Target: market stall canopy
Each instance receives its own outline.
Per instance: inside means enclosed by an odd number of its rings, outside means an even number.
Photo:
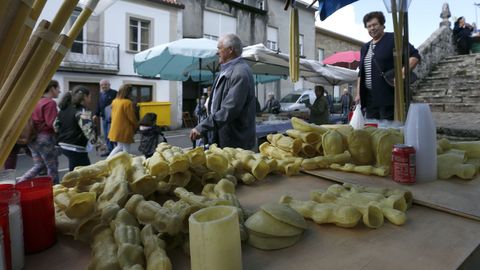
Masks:
[[[275,51],[268,49],[262,43],[249,46],[243,48],[242,58],[245,59],[252,69],[254,74],[271,75],[276,75],[285,77],[289,77],[289,56],[285,54]],[[300,77],[310,77],[318,75],[316,71],[312,69],[306,60],[302,59],[301,58],[299,67],[300,73]]]
[[[339,85],[347,83],[353,83],[357,80],[358,76],[358,71],[349,69],[346,68],[323,64],[317,61],[311,60],[306,60],[317,73],[317,76],[313,77],[305,78],[309,81],[313,83],[325,85]]]
[[[337,52],[323,60],[323,63],[326,64],[352,69],[356,69],[358,67],[360,60],[360,51],[344,51],[340,52]]]
[[[273,75],[281,76],[285,77],[289,76],[289,56],[286,54],[271,50],[267,48],[262,44],[255,44],[257,45],[248,46],[244,48],[242,56],[252,68],[254,74]],[[323,64],[317,61],[304,59],[300,59],[299,66],[299,76],[310,82],[327,85],[335,85],[357,81],[357,72],[352,70]]]
[[[208,84],[212,83],[215,76],[219,69],[217,50],[217,41],[203,38],[198,39],[182,39],[148,49],[135,55],[134,60],[134,69],[136,73],[143,76],[152,77],[159,76],[162,80],[185,81],[189,79],[196,82],[202,82],[202,84]],[[257,73],[254,72],[254,78],[257,83],[265,83],[280,80],[282,76],[269,74]]]
[[[213,80],[215,72],[218,67],[217,42],[213,40],[203,38],[197,39],[191,39],[187,38],[178,40],[168,43],[159,45],[136,54],[134,58],[134,71],[140,75],[151,77],[159,76],[162,80],[184,81],[191,79],[194,81],[204,81]]]

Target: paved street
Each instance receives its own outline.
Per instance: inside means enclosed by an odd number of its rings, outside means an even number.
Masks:
[[[469,130],[478,133],[479,131],[480,119],[476,114],[462,113],[439,113],[433,112],[433,116],[436,123],[437,127],[447,127],[457,129]],[[190,128],[186,129],[182,129],[164,132],[169,144],[184,148],[193,146],[188,136]],[[24,154],[20,154],[18,159],[16,175],[18,178],[32,166],[32,161],[30,157]],[[62,155],[59,158],[59,166],[60,178],[68,171],[68,162],[66,157]],[[90,161],[93,163],[106,158],[100,157],[100,154],[94,151],[90,153]],[[132,154],[137,155],[141,155],[138,151],[139,139],[139,134],[135,138],[136,142],[132,146]]]
[[[190,129],[181,129],[177,130],[164,132],[169,144],[183,148],[193,146],[188,137]],[[25,173],[33,165],[32,160],[30,157],[24,154],[20,154],[18,157],[16,173],[16,177],[19,177]],[[60,180],[67,171],[68,173],[68,162],[67,158],[63,154],[59,158],[59,166]],[[105,159],[105,157],[100,157],[100,153],[94,151],[89,154],[90,162],[94,163],[100,160]],[[135,135],[135,143],[131,146],[132,154],[136,155],[140,155],[140,152],[138,151],[139,141],[139,135]]]

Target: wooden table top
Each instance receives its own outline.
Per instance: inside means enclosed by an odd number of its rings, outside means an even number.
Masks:
[[[400,184],[391,180],[390,176],[386,177],[368,176],[356,173],[351,173],[332,170],[313,170],[311,171],[305,171],[306,173],[341,183],[347,182],[357,184],[393,188],[401,188],[410,190],[414,196],[414,202],[420,205],[473,219],[480,221],[480,178],[479,174],[474,180],[463,180],[458,178],[454,178],[446,180],[439,180],[428,182],[420,182],[410,185]]]
[[[383,269],[455,269],[467,260],[466,265],[471,265],[471,261],[478,261],[478,254],[467,259],[475,250],[477,254],[480,241],[480,222],[417,205],[415,205],[407,212],[408,220],[404,226],[396,226],[386,222],[380,229],[370,229],[362,225],[349,229],[342,228],[331,225],[319,225],[308,220],[308,228],[298,243],[290,248],[273,251],[261,251],[243,243],[243,269],[253,270],[260,269]],[[307,175],[302,175],[291,177],[273,175],[253,186],[238,186],[237,194],[244,208],[256,212],[260,204],[276,201],[283,195],[287,194],[301,200],[307,200],[311,189],[326,188],[334,182]],[[27,256],[27,264],[25,269],[85,269],[89,259],[89,247],[63,235],[55,246],[41,253]],[[189,257],[177,249],[168,253],[175,269],[190,269]]]

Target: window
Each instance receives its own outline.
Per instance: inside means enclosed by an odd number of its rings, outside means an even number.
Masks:
[[[212,35],[206,34],[203,35],[204,37],[205,38],[217,41],[219,38],[220,37]]]
[[[128,47],[130,51],[142,51],[147,49],[152,46],[150,46],[151,27],[151,23],[149,20],[145,20],[131,17],[129,20],[129,45]]]
[[[100,53],[97,48],[93,46],[88,46],[93,42],[100,42],[100,33],[99,29],[100,27],[99,16],[91,16],[87,22],[81,30],[78,35],[75,39],[70,50],[70,52],[74,54],[93,55],[99,55]],[[81,8],[76,8],[72,13],[68,21],[66,30],[71,29],[76,21],[82,10]],[[71,55],[67,55],[66,58],[73,56]]]
[[[324,49],[322,48],[318,48],[318,61],[323,61],[324,59]]]
[[[292,94],[288,94],[281,99],[280,102],[281,103],[294,103],[300,98],[301,94],[296,94],[290,93]]]
[[[71,52],[74,53],[78,53],[83,54],[84,49],[83,51],[84,33],[84,29],[82,29],[79,33],[77,37],[75,39],[73,45],[72,43]],[[82,10],[78,8],[76,8],[72,13],[69,20],[70,26],[73,26],[75,22]]]
[[[231,33],[236,33],[236,18],[217,13],[212,12],[208,11],[204,11],[203,18],[204,31],[203,37],[211,39],[216,40],[220,37],[226,34]]]
[[[300,48],[299,54],[300,56],[304,56],[304,35],[301,35],[300,33],[299,38],[299,50]]]
[[[278,29],[276,28],[271,27],[267,27],[267,48],[276,51],[278,50]]]
[[[132,101],[136,104],[140,102],[148,102],[153,100],[153,87],[150,85],[132,85],[131,96]]]
[[[265,0],[258,0],[258,8],[262,10],[265,10]]]

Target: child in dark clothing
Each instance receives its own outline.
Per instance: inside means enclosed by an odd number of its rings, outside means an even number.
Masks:
[[[141,137],[140,144],[138,150],[145,155],[146,158],[151,157],[155,151],[156,148],[159,143],[159,136],[162,136],[163,142],[167,142],[167,141],[162,132],[160,127],[156,123],[157,115],[154,113],[146,113],[142,119],[139,124],[139,130]]]

